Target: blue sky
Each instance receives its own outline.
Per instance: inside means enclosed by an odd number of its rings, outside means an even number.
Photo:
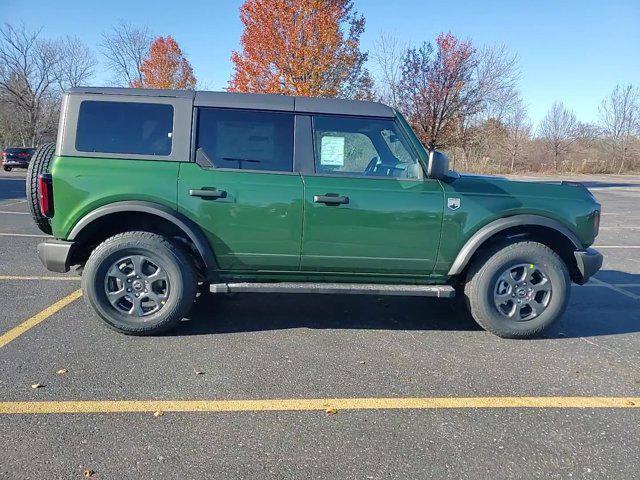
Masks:
[[[541,118],[554,100],[560,99],[584,121],[596,120],[598,103],[619,83],[633,83],[640,86],[640,0],[566,1],[475,0],[438,2],[414,0],[355,0],[355,7],[366,17],[367,25],[362,40],[364,50],[371,50],[374,39],[383,31],[393,33],[404,41],[415,44],[432,39],[441,31],[450,31],[456,35],[469,38],[476,44],[505,43],[518,55],[522,72],[521,89],[535,122]],[[32,28],[43,26],[46,36],[77,35],[95,49],[101,32],[121,18],[135,24],[146,24],[157,35],[173,35],[187,54],[199,81],[206,89],[223,89],[231,73],[230,52],[237,48],[242,28],[237,11],[242,1],[230,0],[144,1],[128,0],[58,0],[0,0],[0,21],[21,22]],[[110,79],[108,72],[100,71],[93,83],[102,85]]]

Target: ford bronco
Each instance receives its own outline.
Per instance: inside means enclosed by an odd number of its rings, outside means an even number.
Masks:
[[[64,95],[56,144],[42,145],[34,155],[27,177],[28,203],[37,226],[53,236],[37,247],[40,259],[49,270],[66,273],[72,265],[81,267],[84,299],[108,325],[125,334],[154,334],[174,327],[189,312],[198,291],[400,295],[462,298],[480,326],[504,338],[534,337],[564,313],[572,282],[582,284],[602,266],[602,255],[590,248],[599,230],[600,206],[584,185],[568,182],[522,182],[490,177],[461,175],[450,170],[445,154],[425,149],[400,113],[380,103],[345,100],[215,92],[100,88],[73,88]]]

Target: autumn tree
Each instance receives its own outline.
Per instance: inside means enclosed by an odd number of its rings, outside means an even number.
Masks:
[[[471,82],[476,64],[475,51],[469,41],[462,41],[448,33],[439,35],[436,39],[436,49],[426,43],[418,48],[412,48],[407,51],[402,62],[402,73],[400,87],[401,106],[422,142],[430,149],[449,144],[454,137],[461,115],[466,114],[475,100],[470,97],[471,90],[467,87]]]
[[[176,41],[170,36],[166,37],[159,37],[152,42],[147,57],[142,60],[140,70],[142,79],[132,82],[132,86],[138,88],[179,89],[194,89],[196,84],[196,79],[190,64],[183,54]]]
[[[561,166],[561,157],[569,152],[580,137],[580,131],[581,127],[574,113],[563,106],[562,102],[554,102],[547,114],[541,122],[539,129],[542,138],[553,156],[554,166],[555,171],[559,171]]]
[[[227,89],[238,92],[273,93],[307,96],[365,98],[371,94],[372,83],[363,66],[368,56],[360,51],[360,37],[364,29],[365,21],[353,8],[352,0],[246,0],[240,9],[240,17],[245,29],[241,38],[241,50],[232,52],[232,61],[235,69]]]

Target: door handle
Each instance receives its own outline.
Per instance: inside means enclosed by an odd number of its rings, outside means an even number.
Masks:
[[[337,206],[341,204],[349,204],[349,197],[345,196],[341,196],[337,194],[333,194],[329,193],[324,195],[314,195],[314,203],[322,203],[329,206]]]
[[[199,197],[212,199],[225,198],[227,197],[227,192],[223,190],[217,190],[195,189],[189,189],[189,196],[195,196]]]

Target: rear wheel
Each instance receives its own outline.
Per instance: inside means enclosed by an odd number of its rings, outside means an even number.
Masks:
[[[485,329],[501,337],[508,338],[527,338],[537,336],[562,315],[568,302],[570,289],[570,280],[566,265],[558,255],[545,245],[535,242],[517,242],[496,247],[488,251],[477,259],[471,267],[465,287],[465,296],[473,318]]]
[[[110,327],[122,333],[133,335],[151,335],[166,331],[176,326],[192,307],[197,289],[197,280],[191,259],[183,250],[163,236],[147,232],[126,232],[107,239],[93,251],[84,268],[82,276],[83,293],[87,302]]]
[[[12,167],[8,166],[3,166],[3,170],[7,172],[10,172],[12,169]]]
[[[41,213],[39,205],[39,184],[38,179],[41,174],[49,172],[50,163],[54,155],[55,148],[55,144],[49,143],[41,146],[36,150],[32,157],[27,170],[26,181],[26,185],[27,203],[34,221],[41,231],[47,234],[52,234],[50,220]]]

